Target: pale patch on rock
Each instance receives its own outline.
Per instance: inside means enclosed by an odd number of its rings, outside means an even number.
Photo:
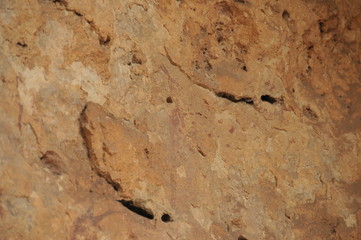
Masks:
[[[228,171],[226,167],[226,164],[222,158],[221,154],[220,143],[219,145],[219,140],[217,140],[217,147],[216,154],[214,160],[211,165],[211,170],[215,171],[216,172],[218,177],[221,178],[226,178],[228,175]]]
[[[194,218],[204,229],[209,230],[210,226],[211,226],[212,222],[210,219],[205,216],[204,211],[202,208],[198,207],[193,207],[192,205],[191,210],[191,212]]]
[[[74,79],[67,79],[74,85],[78,85],[87,95],[86,97],[87,101],[91,101],[100,104],[104,104],[105,100],[106,101],[109,90],[107,87],[102,84],[101,78],[97,75],[96,71],[88,67],[86,67],[80,62],[74,62],[70,65],[70,69],[73,73]]]
[[[184,178],[188,177],[187,176],[186,171],[184,167],[185,166],[181,166],[177,168],[176,171],[179,177]]]
[[[32,69],[28,69],[26,68],[22,73],[22,79],[18,78],[18,88],[20,99],[20,101],[23,107],[25,112],[30,115],[33,114],[34,110],[34,96],[38,94],[40,90],[47,82],[44,75],[44,71],[42,67],[37,67],[37,66]]]
[[[355,214],[350,214],[344,219],[346,223],[346,225],[348,228],[355,227],[359,224],[357,224],[357,219]]]

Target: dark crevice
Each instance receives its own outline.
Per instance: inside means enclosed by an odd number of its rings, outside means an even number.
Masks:
[[[216,96],[227,99],[228,100],[235,103],[242,102],[247,103],[245,104],[253,105],[254,103],[253,99],[248,97],[236,97],[235,95],[225,92],[216,92]]]
[[[62,5],[67,6],[68,5],[67,1],[63,0],[52,0],[53,3],[58,3]]]
[[[26,43],[21,42],[17,42],[17,45],[24,48],[28,46]]]
[[[81,17],[83,16],[84,15],[79,12],[74,10],[74,14],[80,17]]]
[[[173,220],[169,214],[165,213],[161,216],[161,220],[164,222],[172,222]]]
[[[199,146],[197,146],[197,150],[199,153],[200,155],[201,153],[201,156],[205,157],[206,155]]]
[[[115,200],[120,203],[125,207],[131,211],[139,215],[148,219],[154,219],[154,214],[150,211],[138,205],[132,201],[130,200]]]
[[[323,21],[319,21],[319,30],[321,34],[324,33],[325,33],[325,25]]]
[[[107,182],[115,189],[113,190],[120,191],[121,189],[121,187],[119,183],[117,183],[110,181],[107,180]]]
[[[71,12],[75,15],[82,18],[88,23],[90,27],[95,33],[98,37],[100,45],[106,46],[109,45],[109,44],[111,40],[110,36],[102,36],[102,35],[99,30],[96,26],[94,22],[86,18],[83,13],[80,12],[74,9],[69,8],[67,0],[52,0],[53,3],[58,3],[63,6],[66,11]]]
[[[248,239],[242,236],[240,236],[239,235],[238,240],[248,240]]]
[[[277,103],[278,100],[275,98],[269,95],[262,95],[261,98],[261,100],[267,102],[271,104]]]
[[[234,0],[235,3],[246,4],[249,2],[245,0]]]

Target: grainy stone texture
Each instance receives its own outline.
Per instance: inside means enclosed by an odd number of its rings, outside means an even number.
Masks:
[[[296,0],[292,1],[210,0],[126,0],[122,1],[84,0],[0,0],[0,239],[67,239],[71,240],[90,239],[98,240],[115,239],[228,239],[232,240],[281,239],[361,239],[361,0]]]

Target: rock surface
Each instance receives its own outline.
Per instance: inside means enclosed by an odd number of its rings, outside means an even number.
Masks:
[[[35,0],[23,1],[1,0],[0,8],[0,239],[103,239],[228,239],[232,240],[279,239],[361,239],[361,1],[319,0],[270,1],[230,0],[199,0],[155,1],[135,0],[116,1],[88,0]]]

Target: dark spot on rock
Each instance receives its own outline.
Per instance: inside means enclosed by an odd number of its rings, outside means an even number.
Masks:
[[[318,25],[319,23],[319,30],[321,34],[325,32],[325,25],[323,21],[319,21]]]
[[[237,240],[249,240],[243,236],[239,236]]]
[[[286,10],[285,9],[282,13],[282,18],[286,21],[288,21],[290,17],[290,15],[288,11]]]
[[[234,132],[234,127],[231,127],[231,129],[229,129],[229,131],[232,135]]]
[[[273,104],[277,102],[277,99],[269,95],[262,95],[261,98],[262,101],[269,102],[267,103]]]
[[[68,2],[65,0],[52,0],[54,4],[55,3],[58,3],[66,7],[67,5],[68,7]]]
[[[244,4],[248,4],[248,1],[244,0],[234,0],[235,3]]]
[[[308,106],[304,106],[303,108],[303,112],[307,118],[311,119],[312,120],[317,120],[318,118],[317,114]]]
[[[57,175],[61,175],[64,171],[65,166],[61,158],[56,152],[52,151],[47,151],[40,159],[41,161],[45,166],[47,168],[54,174]]]
[[[135,54],[133,54],[132,59],[132,63],[137,64],[142,64],[142,60]]]
[[[173,221],[170,215],[166,213],[165,213],[161,216],[161,220],[164,222],[169,222]]]
[[[171,97],[167,97],[166,100],[167,103],[173,103],[173,101]]]
[[[27,47],[28,45],[26,43],[22,42],[17,42],[17,45],[23,48]]]
[[[147,156],[149,154],[149,150],[146,148],[145,147],[144,152]]]

